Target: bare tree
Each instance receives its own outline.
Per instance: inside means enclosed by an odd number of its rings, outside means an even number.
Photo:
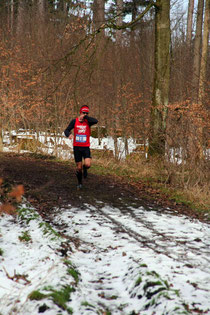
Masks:
[[[192,81],[193,85],[193,92],[192,94],[193,102],[197,102],[198,94],[199,79],[200,71],[200,67],[202,40],[202,32],[203,18],[204,0],[198,0],[197,14],[196,27],[196,32],[194,46],[193,66],[193,77]]]
[[[98,108],[97,118],[98,116],[99,121],[101,121],[101,117],[102,115],[101,111],[102,107],[102,91],[101,87],[103,84],[103,78],[104,56],[104,52],[105,36],[104,29],[100,29],[102,24],[104,23],[105,19],[105,1],[103,0],[94,0],[93,7],[93,21],[95,30],[100,30],[96,37],[96,46],[95,50],[96,62],[96,78],[95,83],[96,81],[96,86],[94,96],[94,102],[96,105],[97,110]],[[99,123],[97,127],[98,129],[98,137],[100,143],[100,126]]]
[[[41,21],[43,21],[45,13],[45,0],[38,0],[37,3],[39,16],[40,16]]]
[[[118,26],[122,25],[123,17],[122,18],[123,8],[123,0],[119,0],[115,1],[117,2],[117,18],[116,25]],[[118,46],[122,41],[122,31],[120,28],[116,33],[116,42]]]
[[[151,114],[151,120],[150,127],[151,129],[149,143],[149,154],[152,155],[156,154],[163,155],[165,151],[165,135],[166,127],[167,109],[169,101],[169,91],[170,69],[170,0],[157,0],[155,7],[155,64],[154,85],[152,105]]]
[[[201,64],[200,69],[199,88],[198,99],[201,104],[204,97],[206,76],[207,64],[208,50],[209,32],[210,24],[209,20],[210,10],[210,0],[206,0],[205,3],[205,15],[204,22],[203,41],[202,45]]]
[[[193,20],[194,4],[194,0],[189,0],[188,9],[187,26],[187,44],[190,45],[192,41],[192,28]]]
[[[18,3],[17,20],[17,25],[16,32],[18,36],[21,36],[24,28],[24,22],[25,6],[25,1],[23,0],[19,0]]]

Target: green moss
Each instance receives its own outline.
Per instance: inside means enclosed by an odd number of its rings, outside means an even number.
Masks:
[[[91,304],[85,301],[80,304],[83,306],[88,307],[95,308],[94,305]]]
[[[72,262],[66,259],[65,258],[64,263],[66,266],[72,266]]]
[[[136,281],[135,286],[137,286],[142,283],[142,277],[139,277]]]
[[[43,234],[45,235],[49,234],[48,235],[54,236],[54,238],[53,239],[61,236],[60,235],[60,234],[54,230],[50,224],[46,222],[42,222],[38,225],[43,229]]]
[[[42,293],[37,290],[35,291],[33,291],[33,292],[29,294],[28,298],[31,300],[41,300],[47,297],[48,295]]]
[[[67,307],[66,303],[70,300],[70,294],[76,290],[73,287],[69,286],[65,286],[60,289],[61,290],[55,290],[52,286],[48,286],[43,288],[44,291],[49,291],[45,294],[44,294],[37,290],[32,292],[32,293],[28,296],[30,300],[41,300],[45,298],[49,298],[60,308],[68,312],[68,314],[72,314],[73,313],[72,309]]]
[[[146,268],[149,267],[145,264],[141,264],[140,267],[142,268]]]
[[[180,297],[179,290],[173,289],[171,284],[169,284],[167,280],[162,279],[160,275],[155,271],[150,271],[145,267],[140,269],[139,275],[133,286],[133,289],[129,292],[131,296],[138,296],[139,299],[146,298],[146,302],[143,308],[144,312],[145,311],[152,308],[154,309],[158,305],[164,300],[173,300],[176,308],[179,312],[173,314],[185,314],[186,309],[183,307],[185,303]],[[141,266],[145,266],[143,263]],[[136,314],[135,313],[130,314]]]
[[[70,286],[65,286],[60,290],[56,290],[52,289],[51,293],[48,294],[48,296],[52,299],[54,303],[62,309],[67,311],[70,315],[71,314],[73,313],[71,308],[68,308],[66,304],[70,299],[70,294],[76,290]]]
[[[21,220],[26,222],[28,224],[31,220],[35,220],[39,218],[39,216],[34,210],[27,208],[19,208],[17,209],[18,215],[18,216]]]
[[[74,279],[77,284],[79,280],[79,275],[78,271],[77,271],[73,268],[68,268],[67,273],[68,271],[68,275],[69,273]]]
[[[31,240],[31,239],[30,235],[28,231],[24,231],[26,232],[22,232],[22,235],[18,237],[20,241],[26,242],[30,242]]]

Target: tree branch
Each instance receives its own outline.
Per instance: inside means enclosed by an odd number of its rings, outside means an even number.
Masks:
[[[128,23],[124,23],[121,25],[117,25],[114,23],[115,19],[115,18],[111,21],[100,26],[98,30],[99,33],[102,29],[110,28],[120,30],[133,27],[137,22],[143,18],[146,13],[150,10],[152,6],[157,6],[155,2],[153,1],[151,1],[142,13],[138,15],[136,19]]]

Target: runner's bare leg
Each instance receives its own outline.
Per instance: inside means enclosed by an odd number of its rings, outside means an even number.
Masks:
[[[82,183],[82,160],[81,162],[77,162],[76,165],[76,175],[78,180],[78,184],[81,185]]]
[[[87,168],[88,170],[91,166],[91,158],[85,158],[83,168],[83,175],[85,179],[87,176]]]

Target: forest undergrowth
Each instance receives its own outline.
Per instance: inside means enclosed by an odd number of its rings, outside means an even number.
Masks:
[[[209,165],[209,161],[205,161],[205,167],[198,165],[197,169],[188,164],[184,166],[171,163],[168,162],[159,158],[154,158],[146,159],[143,155],[131,154],[124,160],[117,160],[109,155],[107,159],[107,152],[93,151],[93,165],[91,171],[98,174],[109,175],[117,177],[121,181],[123,181],[135,186],[144,185],[149,191],[159,195],[172,201],[176,204],[183,204],[190,207],[197,214],[203,214],[209,218],[210,218],[210,198],[209,194],[210,188],[209,174],[208,169]]]

